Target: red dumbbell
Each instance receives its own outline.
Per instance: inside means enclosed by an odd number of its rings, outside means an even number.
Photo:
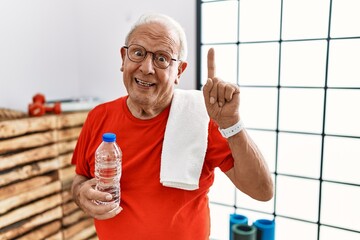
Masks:
[[[32,99],[33,99],[33,103],[38,103],[45,104],[45,96],[43,94],[37,93],[39,94],[34,95]]]
[[[33,103],[29,104],[28,109],[29,115],[32,116],[41,116],[45,114],[46,113],[51,113],[60,114],[61,112],[61,106],[60,102],[56,102],[53,106],[45,105],[45,96],[41,94],[36,94],[33,98]]]
[[[60,114],[61,112],[61,103],[59,102],[55,102],[53,106],[51,107],[47,105],[43,105],[45,106],[45,112],[47,113],[51,113]]]
[[[28,112],[30,116],[41,116],[45,114],[46,113],[45,108],[46,107],[42,104],[38,102],[34,103],[29,104],[28,108]]]

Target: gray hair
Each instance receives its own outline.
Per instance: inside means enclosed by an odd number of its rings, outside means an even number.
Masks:
[[[131,28],[125,39],[125,44],[128,45],[129,39],[131,35],[137,27],[149,23],[158,23],[162,24],[170,29],[174,30],[177,35],[179,39],[180,47],[179,55],[179,59],[184,61],[187,57],[187,41],[186,36],[184,30],[180,24],[172,18],[168,16],[163,14],[153,13],[149,13],[141,16],[135,23]]]

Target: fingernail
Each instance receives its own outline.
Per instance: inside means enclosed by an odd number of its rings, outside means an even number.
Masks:
[[[116,211],[116,214],[120,213],[123,209],[121,208],[123,207],[119,207]]]
[[[115,203],[111,205],[112,209],[118,208],[119,206],[119,205]]]
[[[108,195],[106,195],[106,200],[111,200],[112,199],[112,195],[110,194]]]
[[[210,97],[210,103],[213,104],[215,103],[215,98],[214,97]]]
[[[219,102],[219,107],[222,107],[223,105],[223,103],[221,102]]]

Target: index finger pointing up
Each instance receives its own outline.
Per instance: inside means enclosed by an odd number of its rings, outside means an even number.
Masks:
[[[207,59],[208,74],[208,78],[214,78],[216,73],[215,58],[215,53],[213,48],[210,48],[208,52]]]

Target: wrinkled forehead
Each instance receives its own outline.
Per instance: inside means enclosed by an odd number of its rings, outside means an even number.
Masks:
[[[166,50],[173,53],[179,53],[179,38],[174,31],[165,25],[157,22],[155,23],[148,23],[140,25],[129,35],[128,41],[128,45],[134,44],[138,44],[143,46],[146,48]]]

